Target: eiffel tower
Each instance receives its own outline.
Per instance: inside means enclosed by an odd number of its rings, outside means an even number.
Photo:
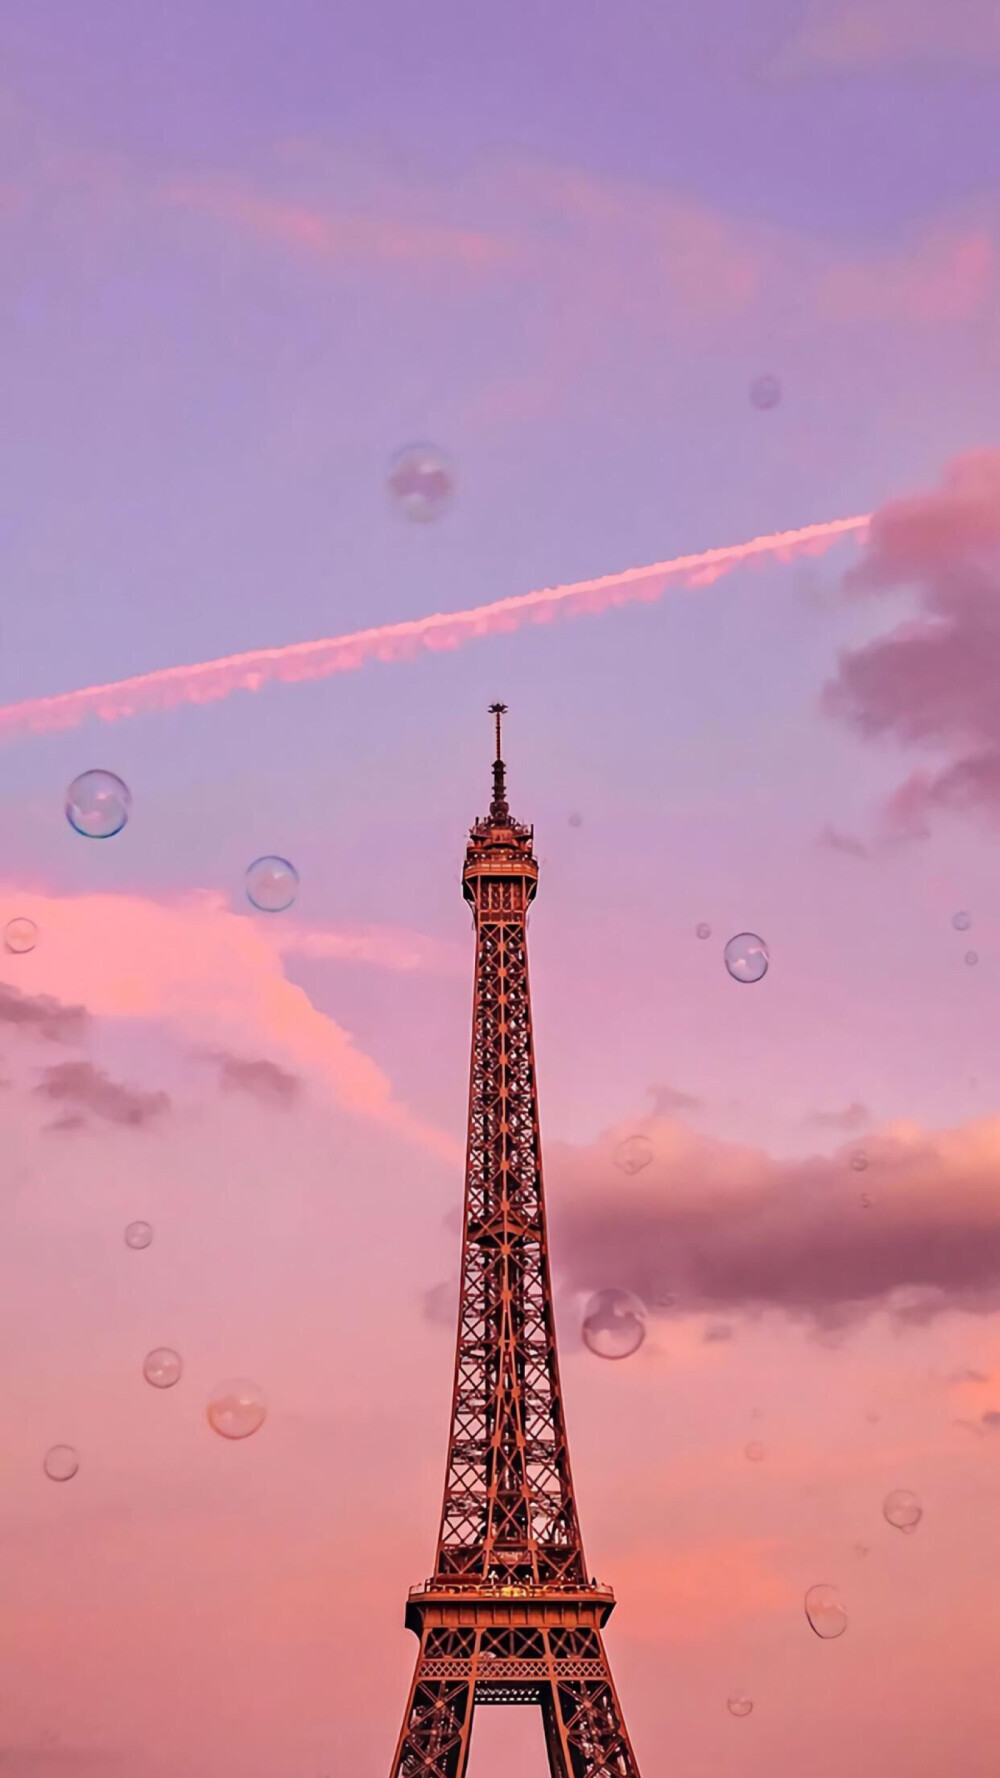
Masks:
[[[501,747],[502,704],[494,704],[496,752],[490,813],[471,828],[463,872],[463,893],[472,908],[477,940],[460,1304],[450,1442],[434,1574],[409,1593],[404,1621],[420,1640],[416,1668],[391,1771],[392,1778],[465,1778],[475,1706],[536,1704],[541,1707],[551,1778],[639,1778],[600,1632],[616,1604],[612,1590],[588,1580],[573,1490],[558,1368],[547,1245],[526,944],[527,913],[538,884],[532,830],[510,817]]]

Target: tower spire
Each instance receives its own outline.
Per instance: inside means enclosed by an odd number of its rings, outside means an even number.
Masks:
[[[510,813],[506,798],[505,767],[501,750],[501,727],[502,717],[507,711],[507,705],[501,702],[495,702],[488,708],[495,718],[495,741],[496,747],[493,768],[493,793],[490,808],[490,818],[495,822],[508,822]]]

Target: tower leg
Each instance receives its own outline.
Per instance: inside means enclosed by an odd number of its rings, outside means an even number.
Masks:
[[[609,1670],[602,1679],[559,1680],[548,1692],[543,1704],[551,1778],[640,1778]]]
[[[418,1660],[390,1778],[466,1778],[474,1705],[474,1688],[471,1676],[445,1679],[431,1677],[425,1673],[426,1664],[422,1648]]]

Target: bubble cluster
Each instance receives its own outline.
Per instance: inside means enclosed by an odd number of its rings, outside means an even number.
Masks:
[[[614,1157],[616,1165],[628,1175],[633,1175],[649,1165],[654,1157],[653,1145],[649,1138],[641,1134],[637,1134],[624,1139],[616,1148]]]
[[[25,954],[31,952],[35,947],[38,935],[37,925],[30,919],[25,917],[14,917],[6,924],[3,931],[4,944],[7,951],[16,954]]]
[[[248,868],[246,875],[246,893],[251,904],[261,912],[284,912],[295,900],[299,885],[299,878],[296,869],[287,859],[274,855],[266,855],[255,860]]]
[[[452,503],[455,487],[455,474],[449,459],[440,449],[429,443],[415,443],[403,448],[393,460],[388,478],[389,493],[398,511],[410,521],[425,523],[438,519]]]
[[[147,1221],[138,1220],[128,1224],[124,1232],[125,1245],[134,1250],[141,1250],[147,1248],[153,1240],[153,1228]]]
[[[759,410],[766,411],[778,406],[782,392],[781,382],[777,375],[765,372],[754,380],[750,388],[750,399],[753,406]]]
[[[735,1717],[740,1718],[748,1716],[754,1708],[753,1701],[748,1695],[742,1692],[737,1692],[730,1695],[727,1701],[727,1710]]]
[[[267,1403],[261,1388],[250,1379],[236,1378],[222,1382],[212,1391],[207,1407],[207,1417],[212,1429],[228,1440],[241,1440],[255,1433],[263,1423],[267,1413]]]
[[[755,983],[763,978],[769,968],[769,954],[767,946],[759,936],[746,932],[735,935],[727,943],[724,950],[725,967],[732,978],[738,982]]]
[[[149,1384],[158,1389],[167,1389],[174,1386],[180,1379],[183,1367],[180,1355],[174,1350],[167,1348],[155,1348],[147,1354],[143,1363],[143,1375]]]
[[[49,1479],[58,1482],[64,1482],[74,1478],[79,1469],[79,1458],[75,1449],[69,1445],[59,1444],[52,1447],[46,1452],[43,1462],[44,1472]]]
[[[923,1508],[916,1494],[907,1489],[896,1489],[887,1495],[883,1504],[883,1515],[890,1525],[906,1533],[915,1531],[923,1515]]]
[[[835,1639],[845,1632],[848,1622],[847,1615],[836,1588],[823,1582],[812,1587],[805,1594],[804,1605],[806,1617],[815,1634],[823,1639]]]
[[[644,1305],[633,1294],[623,1289],[614,1288],[601,1291],[592,1296],[585,1307],[582,1324],[582,1337],[588,1349],[598,1357],[614,1360],[625,1359],[639,1349],[646,1335],[646,1321]]]
[[[969,912],[964,910],[959,910],[952,916],[952,925],[955,930],[963,932],[970,929],[972,922],[971,916]]]
[[[128,821],[131,805],[131,793],[121,778],[105,770],[94,769],[85,772],[74,780],[67,791],[65,810],[67,819],[76,832],[86,837],[99,838],[112,837],[121,831]]]

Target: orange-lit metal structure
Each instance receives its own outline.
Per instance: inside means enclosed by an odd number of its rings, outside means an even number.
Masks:
[[[434,1574],[409,1594],[405,1622],[420,1639],[417,1663],[392,1769],[392,1778],[465,1778],[475,1705],[536,1703],[541,1706],[552,1778],[639,1778],[600,1633],[616,1602],[610,1589],[588,1580],[574,1498],[560,1387],[548,1260],[526,943],[527,912],[538,885],[532,830],[510,817],[500,741],[503,705],[498,704],[490,813],[471,828],[463,873],[463,892],[472,909],[477,940],[460,1306],[452,1414],[443,1507]]]

